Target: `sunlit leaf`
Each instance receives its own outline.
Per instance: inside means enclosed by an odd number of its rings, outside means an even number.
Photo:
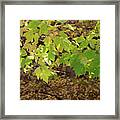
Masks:
[[[77,43],[80,43],[86,40],[85,39],[83,36],[79,36],[81,37],[74,38]]]
[[[48,27],[47,22],[44,21],[43,20],[39,26],[40,27],[39,34],[39,35],[46,34],[48,34]]]
[[[40,21],[38,20],[34,20],[30,21],[30,23],[28,24],[28,28],[35,29],[37,28],[40,23]]]
[[[33,40],[34,36],[32,31],[29,31],[24,34],[24,35],[26,38],[27,39],[26,42],[29,42]]]
[[[20,52],[21,57],[28,55],[27,54],[27,52],[23,49],[21,49]]]
[[[46,37],[44,40],[44,43],[47,45],[51,44],[52,40],[50,37]]]
[[[55,59],[55,54],[54,53],[50,51],[49,53],[48,51],[48,59],[54,61]]]
[[[34,34],[34,38],[36,45],[38,43],[38,39],[39,37],[38,33],[36,33]]]
[[[79,48],[82,49],[86,48],[88,46],[88,42],[86,40],[84,41],[80,44]]]
[[[48,79],[50,75],[51,77],[51,71],[46,67],[48,66],[43,66],[36,68],[34,72],[34,73],[38,78],[42,78],[44,82],[45,81],[47,83],[48,83]]]

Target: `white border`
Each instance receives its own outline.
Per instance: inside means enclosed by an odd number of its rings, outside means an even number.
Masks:
[[[114,115],[115,113],[115,6],[113,5],[68,5],[70,6],[62,5],[5,5],[5,115]],[[101,66],[100,77],[100,83],[101,97],[100,95],[101,100],[90,100],[82,100],[78,101],[73,100],[53,101],[49,100],[49,101],[32,100],[26,101],[21,101],[19,97],[20,97],[19,93],[20,94],[19,65],[19,21],[22,19],[81,19],[85,20],[96,19],[100,19],[101,23],[101,40],[100,38],[101,46],[100,54],[101,59],[100,68]]]

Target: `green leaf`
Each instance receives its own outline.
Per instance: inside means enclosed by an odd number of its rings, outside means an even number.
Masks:
[[[45,45],[48,46],[50,46],[48,45],[52,43],[52,40],[49,36],[45,38],[44,41]]]
[[[82,64],[78,55],[73,55],[70,60],[70,66],[72,67],[76,74],[77,75],[79,76],[85,73],[85,67],[83,63]]]
[[[69,30],[74,30],[75,29],[72,25],[68,24],[67,23],[64,27],[71,29]]]
[[[53,39],[56,46],[57,47],[60,43],[60,37],[57,36]]]
[[[63,53],[60,59],[60,63],[62,63],[68,65],[69,65],[69,61],[71,57],[71,54],[69,53]]]
[[[48,54],[48,59],[54,61],[55,60],[55,56],[53,52],[51,51],[49,51]]]
[[[61,38],[62,37],[58,37],[58,36],[54,38],[54,42],[56,47],[59,52],[62,52],[63,50],[63,42]]]
[[[87,57],[87,59],[93,59],[96,55],[95,51],[91,50],[86,50],[84,53],[85,57]]]
[[[70,50],[74,53],[74,52],[79,50],[78,49],[75,45],[70,44],[69,46]]]
[[[25,58],[20,58],[21,69],[22,68],[23,68],[33,62],[32,61],[32,60],[27,57]]]
[[[60,31],[59,35],[62,39],[66,39],[68,36],[63,32],[65,31]]]
[[[23,49],[21,49],[20,52],[20,56],[23,57],[27,55],[27,52]]]
[[[76,75],[80,76],[81,75],[85,73],[85,69],[84,64],[83,64],[79,62],[78,64],[77,62],[77,65],[73,67],[74,72],[75,70]]]
[[[91,62],[89,68],[89,72],[93,73],[93,77],[99,77],[100,71],[100,56],[98,55],[97,54]]]
[[[39,31],[39,35],[46,34],[48,34],[48,26],[46,21],[42,21],[40,25],[39,24],[40,30]]]
[[[95,35],[95,33],[93,32],[89,34],[86,38],[89,42]]]
[[[88,59],[85,57],[83,53],[80,53],[80,60],[82,64],[86,65],[88,63]]]
[[[89,40],[90,47],[93,49],[95,49],[96,46],[99,45],[99,41],[98,43],[99,40],[98,40],[93,39]]]
[[[34,73],[37,77],[38,79],[42,77],[41,76],[42,71],[40,67],[37,67],[34,72]]]
[[[85,38],[82,36],[78,37],[73,39],[78,43],[82,43],[81,42],[85,41]]]
[[[62,23],[65,23],[67,21],[65,20],[58,20],[55,22],[60,23],[58,22]]]
[[[70,46],[71,44],[67,37],[66,38],[66,34],[63,32],[60,33],[61,36],[59,38],[58,36],[54,38],[54,42],[56,46],[56,47],[60,53],[61,51],[62,53],[63,48],[65,51],[69,51],[70,50]]]
[[[39,37],[38,33],[35,33],[34,36],[35,44],[39,43],[38,42]]]
[[[20,62],[21,68],[24,68],[25,64],[25,58],[20,58]]]
[[[75,63],[75,61],[81,62],[80,61],[80,60],[77,54],[72,54],[70,58],[70,63],[71,67],[74,67]]]
[[[56,30],[56,27],[54,26],[50,26],[49,25],[48,30]]]
[[[46,67],[48,66],[44,66],[43,70],[42,68],[42,72],[41,76],[43,80],[47,83],[48,83],[48,79],[51,75],[51,71]]]
[[[34,56],[28,56],[28,60],[29,59],[33,60],[34,58]]]
[[[100,73],[100,66],[94,66],[90,65],[89,71],[92,75],[94,77],[99,77]]]
[[[27,43],[33,40],[34,36],[32,31],[29,31],[25,33],[24,36],[26,37],[27,41],[26,40]]]
[[[25,43],[23,47],[23,48],[29,50],[27,49],[31,48],[31,44],[26,42]]]
[[[37,20],[33,20],[29,22],[31,23],[28,24],[28,28],[35,29],[37,28],[40,23],[41,22]]]
[[[65,40],[61,41],[61,46],[62,46],[64,50],[69,52],[70,48],[71,47],[69,47],[71,43],[70,42],[68,39],[63,39]]]
[[[94,69],[93,74],[94,72],[93,77],[99,77],[100,75],[100,67],[96,67],[98,68]]]
[[[35,42],[29,45],[31,46],[27,49],[29,49],[29,52],[31,52],[36,49],[36,45]]]
[[[49,70],[47,66],[41,66],[37,68],[36,68],[34,72],[34,73],[37,77],[39,79],[40,78],[44,80],[42,81],[46,81],[44,82],[48,83],[48,79],[51,75],[52,72]]]
[[[80,44],[79,48],[82,49],[86,48],[88,46],[88,42],[89,41],[85,40]]]
[[[33,62],[32,61],[29,57],[26,57],[25,61],[25,65],[28,65]]]

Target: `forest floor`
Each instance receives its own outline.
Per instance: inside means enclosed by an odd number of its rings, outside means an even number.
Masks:
[[[83,76],[80,78],[74,78],[70,79],[69,77],[66,78],[58,76],[55,80],[49,80],[48,84],[46,83],[42,80],[38,80],[36,77],[28,75],[24,73],[21,73],[20,82],[20,96],[21,100],[99,100],[100,98],[100,80],[98,79],[90,79],[86,77],[88,76]]]

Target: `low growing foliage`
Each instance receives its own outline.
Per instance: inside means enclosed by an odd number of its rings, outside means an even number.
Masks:
[[[20,38],[21,36],[20,45],[20,61],[21,69],[23,69],[25,73],[26,72],[30,72],[32,71],[34,76],[37,76],[38,79],[41,79],[47,83],[48,83],[49,78],[52,76],[56,76],[57,74],[57,68],[61,65],[64,67],[69,66],[75,73],[76,77],[78,77],[81,75],[85,75],[87,72],[90,78],[99,77],[100,71],[100,21],[98,20],[91,21],[89,20],[79,21],[81,20],[27,20],[21,20],[20,23]],[[88,31],[84,31],[84,27],[88,27]]]

